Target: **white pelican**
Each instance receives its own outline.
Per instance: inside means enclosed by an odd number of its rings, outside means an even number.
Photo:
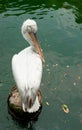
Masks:
[[[40,105],[38,100],[37,93],[39,89],[42,75],[42,61],[44,61],[44,59],[43,54],[38,41],[36,35],[37,29],[37,25],[35,21],[30,19],[27,19],[23,24],[21,30],[23,37],[29,42],[30,46],[21,51],[17,54],[14,55],[12,59],[12,70],[15,81],[21,97],[22,103],[22,108],[24,112],[30,112],[28,113],[35,112],[39,109]]]

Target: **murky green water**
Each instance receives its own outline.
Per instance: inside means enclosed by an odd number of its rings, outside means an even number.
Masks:
[[[41,0],[13,0],[0,0],[0,130],[57,130],[82,130],[82,1],[80,0]],[[18,122],[14,121],[8,113],[7,106],[7,100],[8,94],[13,85],[15,84],[12,76],[11,67],[11,62],[12,56],[16,53],[20,51],[28,45],[21,35],[20,29],[23,21],[27,19],[27,18],[31,18],[36,20],[39,29],[38,32],[38,37],[44,52],[46,62],[45,62],[42,82],[41,84],[41,88],[43,96],[43,107],[40,115],[37,122],[33,123],[31,127],[18,125]],[[62,109],[62,104],[66,104],[70,110],[67,115]]]

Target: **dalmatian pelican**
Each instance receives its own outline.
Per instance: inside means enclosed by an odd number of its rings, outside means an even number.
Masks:
[[[30,45],[31,46],[27,47],[21,51],[17,54],[15,54],[12,58],[12,70],[13,76],[17,86],[19,92],[21,97],[22,104],[22,108],[24,112],[28,112],[30,113],[35,112],[39,109],[40,105],[40,102],[39,104],[37,93],[40,87],[40,86],[42,75],[43,66],[42,68],[42,62],[44,62],[44,58],[43,53],[36,35],[37,31],[37,25],[35,21],[31,19],[26,19],[28,20],[24,21],[22,26],[21,29],[22,34],[25,39]]]

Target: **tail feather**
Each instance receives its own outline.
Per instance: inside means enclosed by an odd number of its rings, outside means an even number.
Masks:
[[[39,99],[38,101],[38,96],[36,96],[36,99],[32,107],[31,108],[27,108],[27,112],[32,113],[38,111],[38,110],[40,106]]]
[[[35,88],[28,88],[28,86],[26,85],[26,88],[25,88],[25,94],[22,101],[22,107],[23,107],[23,109],[26,112],[32,113],[38,111],[39,107],[40,107],[40,104],[38,99],[37,90]],[[27,88],[28,88],[28,89]],[[37,95],[37,96],[36,95]]]

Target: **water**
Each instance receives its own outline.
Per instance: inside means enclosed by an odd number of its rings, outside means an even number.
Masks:
[[[66,0],[47,0],[43,1],[39,0],[29,1],[31,0],[11,0],[13,1],[7,0],[4,1],[0,0],[0,130],[30,130],[74,130],[82,130],[82,4],[81,0],[77,1],[77,0],[71,0],[64,1]],[[12,117],[8,114],[7,105],[7,101],[8,93],[15,83],[12,76],[11,67],[11,60],[13,55],[28,46],[28,45],[21,35],[21,26],[23,21],[27,19],[27,18],[31,18],[37,21],[38,27],[38,37],[45,56],[45,60],[43,76],[42,80],[41,87],[43,98],[43,107],[40,115],[37,121],[32,123],[32,126],[26,126],[28,125],[23,126],[17,122],[12,119]],[[67,115],[61,108],[62,104],[66,104],[70,110]]]

